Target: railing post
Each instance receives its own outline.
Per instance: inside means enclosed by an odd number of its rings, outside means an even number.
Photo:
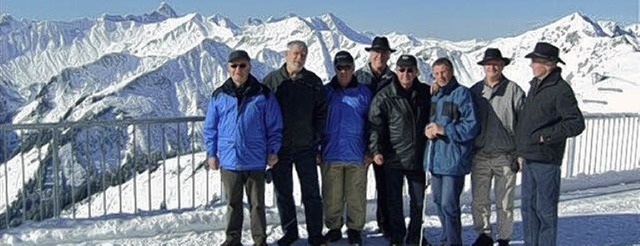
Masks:
[[[572,177],[574,176],[574,172],[573,170],[575,161],[574,158],[576,150],[576,138],[578,137],[568,138],[567,152],[568,150],[567,157],[567,177]]]
[[[54,217],[58,219],[60,212],[60,189],[62,185],[59,178],[60,167],[59,150],[59,128],[52,128],[53,133],[52,142],[51,149],[52,147],[52,158],[54,173],[53,172],[54,182],[53,200],[54,206]]]

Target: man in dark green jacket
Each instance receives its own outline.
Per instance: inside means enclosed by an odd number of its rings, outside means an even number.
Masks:
[[[518,161],[522,167],[523,172],[522,181],[522,211],[524,230],[524,240],[526,245],[556,245],[557,231],[557,207],[559,200],[561,173],[560,167],[564,153],[567,138],[579,135],[585,128],[584,118],[579,108],[573,91],[568,83],[561,76],[562,70],[556,64],[565,62],[559,58],[559,49],[549,43],[541,42],[536,44],[533,52],[524,57],[531,58],[531,66],[534,76],[516,127],[516,138]]]
[[[313,245],[319,245],[323,243],[322,229],[323,213],[318,178],[317,157],[320,153],[320,139],[324,129],[327,111],[326,94],[320,78],[312,72],[304,68],[308,51],[305,43],[301,41],[292,41],[287,44],[286,62],[281,68],[268,74],[263,81],[275,94],[281,109],[283,120],[283,133],[282,146],[278,154],[279,160],[278,164],[274,166],[272,172],[281,224],[284,235],[278,242],[279,245],[290,245],[299,239],[295,205],[293,195],[292,165],[295,164],[302,192],[302,201],[304,205],[308,235],[308,244]]]

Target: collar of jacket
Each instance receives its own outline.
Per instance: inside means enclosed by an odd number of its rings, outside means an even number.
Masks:
[[[390,79],[394,78],[394,74],[391,70],[389,66],[387,65],[383,71],[383,72],[380,78],[381,81],[386,79]],[[371,64],[370,62],[366,65],[364,66],[363,71],[370,74],[372,77],[376,78],[375,73],[374,74],[372,67],[371,69]]]
[[[339,89],[343,87],[339,84],[337,77],[337,75],[335,75],[331,80],[329,84],[335,89]],[[356,79],[355,75],[352,75],[351,81],[349,83],[346,87],[347,88],[353,88],[357,87],[358,83],[357,79]]]
[[[561,76],[562,69],[560,67],[556,67],[541,81],[539,85],[535,84],[537,83],[537,79],[535,78],[530,82],[531,88],[535,88],[536,93],[545,88],[557,84],[558,81],[562,79]]]
[[[440,90],[437,94],[443,94],[447,95],[454,91],[459,85],[459,84],[455,76],[453,76],[451,80],[443,87]]]
[[[257,80],[254,76],[250,74],[247,80],[244,85],[245,90],[244,88],[242,95],[246,97],[247,96],[252,96],[262,91],[262,88]],[[232,79],[230,78],[225,81],[221,87],[222,92],[223,92],[234,97],[239,97],[236,93],[236,87]]]
[[[498,95],[504,95],[507,86],[505,86],[509,83],[509,79],[504,76],[504,75],[505,74],[501,75],[501,79],[499,83],[495,85],[492,89],[493,89],[492,93],[492,97]],[[488,87],[487,83],[486,85],[486,80],[483,79],[483,90],[484,92],[484,87]]]
[[[400,83],[397,79],[394,79],[392,83],[393,85],[392,90],[393,88],[393,95],[397,97],[403,97],[401,93],[401,90],[407,90],[403,88]],[[411,88],[411,94],[414,95],[415,90],[416,92],[417,83],[422,83],[418,80],[417,76],[413,81]]]
[[[286,68],[286,63],[285,63],[281,66],[280,71],[281,75],[286,79],[290,79],[293,81],[302,80],[303,82],[306,75],[307,77],[307,72],[306,68],[303,67],[300,72],[299,72],[295,78],[291,78]]]

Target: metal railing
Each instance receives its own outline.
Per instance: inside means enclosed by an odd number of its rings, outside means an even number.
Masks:
[[[92,122],[71,122],[31,124],[0,125],[1,143],[0,168],[0,228],[15,226],[26,220],[33,220],[37,221],[53,217],[95,217],[96,204],[102,207],[100,215],[123,213],[137,213],[143,208],[137,203],[143,200],[139,195],[146,195],[146,210],[167,209],[169,199],[178,199],[175,208],[183,208],[181,186],[186,186],[179,178],[176,185],[178,192],[176,198],[168,197],[166,193],[152,192],[151,174],[158,176],[159,169],[164,179],[162,191],[166,191],[166,178],[168,174],[193,175],[185,172],[187,166],[193,172],[204,163],[196,163],[195,155],[202,150],[201,132],[203,117],[184,117],[167,119],[123,120]],[[175,170],[166,169],[165,164],[169,158],[175,158],[178,163]],[[152,207],[152,198],[160,193],[162,201]],[[196,180],[191,178],[190,186],[193,193],[187,195],[195,196]],[[107,196],[107,191],[117,191],[117,196]],[[129,211],[123,208],[130,207],[129,201],[133,203],[133,209]],[[132,193],[130,198],[124,197],[122,193]],[[191,207],[196,206],[195,199],[191,199]],[[188,163],[179,163],[186,158],[190,159]],[[78,216],[78,209],[82,209],[82,214]],[[206,187],[209,183],[207,178]]]
[[[609,114],[586,114],[585,119],[586,127],[583,133],[576,137],[568,139],[562,167],[562,177],[573,177],[579,174],[589,175],[598,174],[610,171],[619,171],[630,170],[640,168],[640,114],[628,113],[611,113]]]
[[[225,200],[218,172],[211,172],[207,167],[201,134],[203,117],[185,117],[181,118],[58,123],[0,125],[0,229],[18,225],[26,220],[38,221],[49,218],[88,218],[105,215],[194,208],[211,205]],[[571,177],[581,174],[589,175],[618,170],[630,170],[640,168],[640,114],[591,114],[586,116],[586,129],[580,136],[568,140],[562,169],[563,177]],[[275,206],[275,196],[270,184],[267,188],[267,206]],[[375,192],[368,188],[367,199],[375,199]],[[369,187],[374,187],[373,178],[369,178]],[[294,185],[295,193],[299,192],[297,181]]]

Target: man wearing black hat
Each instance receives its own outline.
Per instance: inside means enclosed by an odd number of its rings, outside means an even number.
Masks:
[[[560,63],[565,64],[559,57],[559,49],[549,43],[541,42],[536,44],[533,52],[526,55],[525,58],[531,58],[531,66],[534,76],[516,127],[516,138],[518,161],[522,168],[522,209],[524,233],[524,240],[526,245],[556,245],[557,231],[557,207],[559,200],[561,173],[560,167],[564,153],[567,138],[579,135],[585,128],[584,118],[579,108],[572,88],[561,76],[562,69],[556,65]]]
[[[396,78],[396,74],[391,70],[387,64],[391,54],[397,50],[390,48],[387,37],[375,37],[372,42],[371,46],[364,49],[371,54],[369,58],[370,62],[358,70],[355,74],[359,82],[367,86],[374,95]],[[389,209],[387,205],[387,197],[384,176],[384,169],[379,165],[373,165],[376,183],[376,200],[377,206],[376,215],[379,231],[388,237],[388,223]]]
[[[255,245],[266,245],[266,223],[264,193],[265,195],[265,168],[276,164],[278,160],[277,153],[280,149],[282,138],[282,119],[279,106],[274,95],[270,89],[260,83],[250,73],[251,67],[249,55],[244,51],[238,50],[230,53],[228,61],[228,71],[232,76],[213,92],[207,111],[204,124],[203,135],[207,146],[208,164],[214,170],[221,168],[221,177],[227,198],[227,217],[225,246],[241,245],[243,214],[243,188],[246,188],[251,216],[251,231]]]
[[[325,126],[326,112],[326,94],[320,78],[314,73],[303,68],[306,62],[308,49],[304,42],[296,40],[287,43],[286,61],[281,68],[270,73],[264,78],[264,84],[274,91],[281,109],[284,125],[282,147],[278,154],[280,162],[271,170],[275,190],[282,229],[284,234],[282,238],[278,240],[278,245],[290,245],[299,239],[297,215],[293,195],[292,169],[295,164],[300,184],[305,213],[308,235],[308,244],[313,245],[323,245],[322,224],[323,213],[318,178],[318,171],[317,160],[320,156],[321,136]]]
[[[369,113],[370,135],[369,149],[373,156],[374,164],[384,167],[387,197],[387,203],[389,207],[389,237],[392,245],[401,245],[405,243],[409,245],[417,245],[421,242],[420,235],[422,219],[425,179],[425,174],[422,168],[422,161],[426,139],[422,132],[427,123],[430,110],[430,97],[428,85],[422,83],[417,79],[418,71],[416,58],[411,55],[401,55],[398,60],[396,66],[397,79],[392,80],[390,85],[383,88],[374,96]],[[408,183],[410,199],[410,222],[407,230],[404,220],[402,190],[404,177]]]
[[[328,113],[327,122],[322,138],[322,189],[325,224],[329,231],[325,236],[325,241],[333,242],[343,238],[341,229],[344,224],[344,208],[346,203],[346,221],[349,244],[354,245],[362,244],[361,234],[366,218],[366,203],[367,167],[372,162],[367,150],[367,136],[366,127],[367,115],[372,96],[368,88],[358,82],[354,74],[355,67],[353,57],[347,51],[340,51],[335,55],[334,62],[336,74],[325,87],[327,92]]]
[[[473,196],[472,209],[475,229],[479,234],[473,246],[485,246],[493,245],[492,230],[490,221],[491,211],[490,193],[492,184],[495,177],[495,193],[498,227],[498,242],[500,246],[509,244],[513,228],[513,198],[515,190],[517,167],[515,152],[516,148],[514,128],[517,121],[517,115],[522,108],[525,95],[523,90],[514,82],[505,77],[501,71],[510,63],[510,59],[503,57],[499,49],[489,48],[484,52],[484,58],[477,64],[482,66],[486,77],[474,85],[470,89],[472,93],[480,127],[480,133],[475,139],[474,157],[472,163],[471,178],[472,198]]]
[[[462,235],[460,197],[464,185],[465,177],[471,170],[471,160],[473,149],[473,142],[479,129],[476,118],[472,95],[469,89],[459,84],[454,75],[453,63],[447,58],[439,58],[432,64],[432,72],[435,81],[441,88],[431,99],[432,107],[430,118],[431,123],[425,128],[424,133],[431,142],[425,159],[430,161],[424,165],[431,174],[431,187],[439,218],[444,230],[439,242],[449,245],[462,245]]]

